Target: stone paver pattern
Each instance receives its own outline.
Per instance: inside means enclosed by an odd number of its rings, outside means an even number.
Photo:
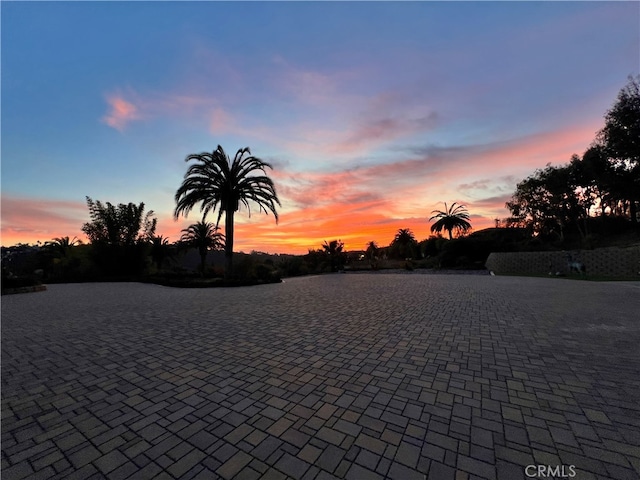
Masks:
[[[2,479],[284,479],[513,480],[531,478],[531,465],[554,468],[555,478],[598,479],[640,479],[640,282],[600,283],[560,279],[450,275],[338,274],[290,279],[281,284],[229,289],[180,289],[132,283],[50,285],[45,292],[2,297]]]

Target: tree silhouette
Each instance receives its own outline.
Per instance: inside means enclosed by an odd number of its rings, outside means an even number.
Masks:
[[[220,145],[211,153],[190,154],[184,161],[188,162],[192,160],[197,162],[188,168],[181,185],[175,195],[176,205],[174,215],[175,220],[182,214],[186,217],[192,208],[200,202],[204,220],[209,212],[218,209],[217,228],[224,212],[225,215],[225,277],[229,278],[232,274],[234,234],[234,216],[241,204],[246,206],[250,214],[250,201],[256,204],[261,212],[273,213],[277,224],[278,218],[275,204],[280,205],[273,182],[265,173],[265,168],[273,168],[270,164],[250,155],[249,147],[238,150],[232,162]]]
[[[74,237],[71,240],[69,236],[63,237],[57,237],[49,241],[45,242],[44,247],[49,249],[53,255],[59,255],[62,257],[67,257],[72,247],[79,245],[82,245],[82,241]]]
[[[375,241],[370,241],[367,245],[367,247],[365,251],[365,255],[368,260],[372,269],[377,269],[378,267],[377,260],[378,262],[378,256],[379,248]]]
[[[91,252],[98,267],[107,275],[137,275],[144,270],[147,256],[148,242],[149,238],[154,235],[157,221],[152,210],[144,214],[145,206],[143,202],[138,205],[132,203],[113,205],[107,202],[94,201],[86,196],[91,221],[82,225],[82,230],[87,236],[91,243]]]
[[[417,246],[417,242],[413,233],[410,229],[399,229],[390,245],[390,250],[394,256],[402,259],[413,258]]]
[[[332,271],[336,271],[340,270],[343,266],[344,260],[344,243],[339,240],[333,240],[329,242],[325,241],[322,247],[325,253],[329,258],[330,263]]]
[[[516,190],[511,200],[505,204],[514,217],[518,218],[534,232],[546,236],[553,234],[558,236],[559,240],[563,241],[565,233],[570,226],[575,226],[584,238],[585,232],[578,221],[587,217],[590,203],[585,196],[582,202],[576,192],[577,188],[575,164],[568,164],[564,166],[552,166],[548,164],[545,169],[539,169],[531,176],[517,184]]]
[[[605,126],[598,134],[596,143],[602,147],[609,160],[613,170],[616,189],[632,222],[638,222],[637,213],[637,203],[640,199],[640,75],[635,78],[630,76],[627,85],[620,90],[616,102],[605,116]]]
[[[171,247],[169,244],[168,238],[166,238],[161,235],[157,236],[153,235],[149,238],[151,245],[151,254],[152,260],[156,265],[157,270],[161,270],[164,260],[170,255],[170,251]]]
[[[437,210],[431,211],[437,215],[433,215],[429,220],[439,219],[431,226],[431,232],[440,233],[444,230],[448,232],[450,241],[452,238],[452,232],[454,229],[458,233],[465,233],[472,228],[469,222],[469,214],[464,205],[458,205],[454,202],[448,209],[446,202],[444,211]]]
[[[224,246],[223,235],[217,232],[218,228],[211,223],[203,221],[190,225],[187,229],[182,230],[183,234],[180,240],[186,244],[197,248],[201,259],[200,267],[201,275],[204,276],[207,252],[211,250],[220,248]]]
[[[152,217],[155,213],[151,210],[144,216],[145,203],[137,205],[132,203],[113,205],[109,202],[103,203],[99,201],[93,201],[88,195],[86,198],[91,221],[83,225],[82,230],[93,243],[102,243],[113,245],[130,246],[150,238],[155,232],[157,219]]]

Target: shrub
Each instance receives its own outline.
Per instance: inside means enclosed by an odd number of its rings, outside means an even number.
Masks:
[[[2,283],[2,290],[33,286],[42,284],[41,283],[40,279],[35,275],[15,277],[5,277],[3,274]]]

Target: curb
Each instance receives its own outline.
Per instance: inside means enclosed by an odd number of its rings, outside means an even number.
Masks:
[[[36,286],[31,286],[14,288],[2,289],[1,295],[4,295],[26,293],[45,291],[47,290],[46,285],[34,285]]]

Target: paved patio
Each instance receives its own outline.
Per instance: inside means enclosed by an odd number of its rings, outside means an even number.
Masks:
[[[558,279],[445,275],[346,274],[292,279],[277,285],[233,289],[183,290],[144,284],[51,285],[46,292],[2,297],[2,479],[171,479],[402,479],[499,479],[544,478],[542,473],[579,479],[640,479],[640,283],[597,283]]]

